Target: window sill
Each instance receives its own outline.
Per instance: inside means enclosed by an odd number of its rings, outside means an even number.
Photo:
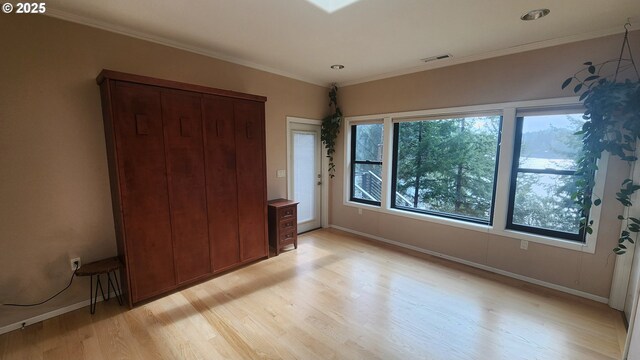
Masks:
[[[346,201],[345,200],[344,205],[357,208],[362,209],[379,212],[383,211],[382,210],[380,206],[363,203],[352,201]]]
[[[516,231],[514,230],[490,228],[489,233],[493,235],[496,235],[513,239],[522,240],[551,246],[593,254],[595,251],[595,246],[591,247],[589,245],[594,239],[589,239],[584,243],[563,239],[528,233]]]
[[[473,223],[464,221],[425,214],[421,214],[392,208],[385,209],[379,206],[369,205],[351,201],[346,201],[342,204],[346,206],[397,216],[444,225],[495,235],[517,240],[523,240],[535,243],[593,254],[595,251],[595,237],[589,236],[586,243],[580,243],[568,240],[504,229],[498,229],[493,226]]]

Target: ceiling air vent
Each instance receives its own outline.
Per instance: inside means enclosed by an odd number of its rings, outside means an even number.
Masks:
[[[434,61],[441,60],[449,58],[453,57],[452,56],[451,54],[442,54],[444,55],[435,56],[422,59],[421,60],[421,61],[426,63]]]

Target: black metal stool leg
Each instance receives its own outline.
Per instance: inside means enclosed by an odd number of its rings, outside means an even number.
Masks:
[[[94,315],[97,303],[97,301],[98,289],[99,287],[104,300],[104,292],[101,283],[100,278],[100,274],[95,275],[97,278],[95,290],[93,295],[94,295],[91,301],[91,306],[90,313]]]
[[[109,288],[113,288],[114,292],[119,303],[119,305],[123,305],[123,302],[122,297],[120,292],[119,294],[119,286],[116,274],[113,271],[113,276],[114,279],[118,285],[117,289],[116,287],[111,280],[111,275],[110,275],[112,272],[108,272],[107,274],[108,278],[108,291],[109,293]]]
[[[93,283],[93,275],[91,275],[90,278],[90,314],[94,314],[95,310],[93,304],[94,304]]]
[[[105,292],[104,294],[103,288],[101,284],[100,277],[101,274],[98,274],[97,277],[98,278],[97,282],[97,286],[99,285],[101,293],[104,302],[109,300],[108,297],[105,297]]]
[[[103,301],[109,301],[110,299],[110,282],[109,273],[107,272],[108,281],[107,285],[107,289],[106,298],[104,294],[103,292]]]
[[[111,290],[112,288],[115,292],[115,287],[111,279],[111,272],[107,272],[108,284],[107,297],[110,298]]]
[[[98,288],[99,286],[102,292],[101,282],[100,284],[100,278],[99,274],[95,276],[97,277],[95,289],[94,293],[92,294],[91,303],[90,313],[93,314],[95,313],[96,306],[97,302]],[[91,279],[93,279],[93,275],[92,274]]]

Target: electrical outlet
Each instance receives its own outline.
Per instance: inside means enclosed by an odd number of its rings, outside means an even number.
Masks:
[[[358,214],[361,215],[362,215],[362,209],[360,208],[358,208]]]
[[[521,240],[520,248],[523,250],[527,250],[528,248],[528,241],[526,240]]]
[[[74,258],[70,259],[70,265],[73,272],[81,267],[81,258],[79,257]]]

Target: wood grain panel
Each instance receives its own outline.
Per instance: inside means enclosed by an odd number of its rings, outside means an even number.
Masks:
[[[173,244],[177,280],[179,284],[204,276],[211,272],[205,183],[204,151],[202,133],[202,127],[200,95],[195,93],[163,91],[161,96],[166,147],[167,168]]]
[[[238,202],[236,170],[236,132],[235,127],[233,101],[222,97],[204,96],[202,105],[206,147],[207,194],[209,221],[209,232],[211,247],[211,256],[214,271],[221,271],[239,263],[240,259],[240,251],[238,229]]]
[[[173,252],[165,160],[164,136],[161,112],[161,99],[159,90],[153,87],[116,82],[112,90],[114,130],[116,140],[118,168],[120,177],[121,200],[127,250],[133,302],[155,295],[173,287],[176,282],[173,263]],[[142,134],[139,134],[138,123],[144,122]]]
[[[236,154],[238,193],[239,230],[241,257],[241,261],[267,256],[268,252],[266,240],[266,192],[264,160],[265,155],[264,132],[264,107],[262,103],[237,100],[234,107],[236,126]]]

